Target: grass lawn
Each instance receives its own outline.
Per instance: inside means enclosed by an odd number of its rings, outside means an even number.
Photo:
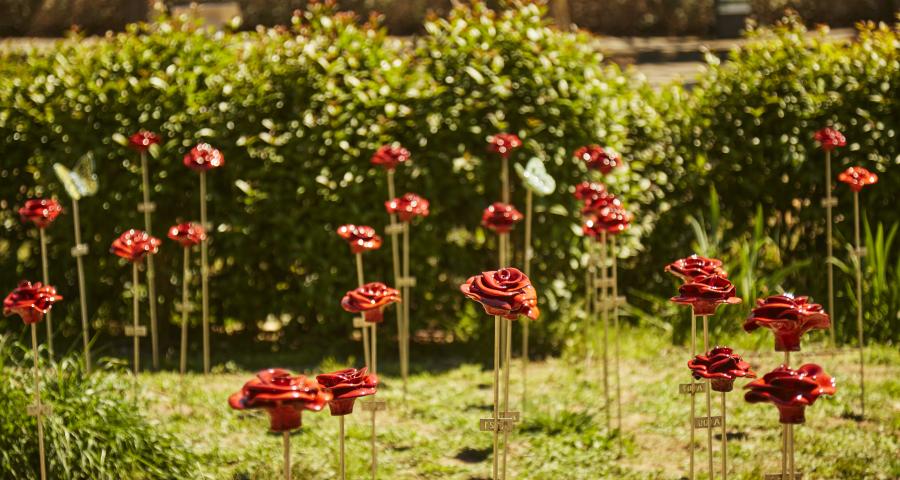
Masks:
[[[520,403],[521,380],[518,361],[514,360],[512,410],[523,410],[523,420],[512,437],[509,479],[679,478],[687,475],[689,398],[677,393],[677,385],[688,381],[686,349],[671,346],[667,337],[638,329],[623,333],[621,368],[623,432],[622,437],[607,432],[602,391],[601,361],[586,369],[583,359],[551,359],[531,364],[528,406]],[[388,363],[379,397],[388,402],[388,411],[378,413],[379,479],[486,479],[490,477],[492,435],[478,430],[478,419],[490,414],[492,370],[475,360],[492,358],[490,352],[472,352],[470,361],[431,373],[420,371],[410,378],[408,402],[403,403],[401,384]],[[858,411],[857,350],[823,351],[821,345],[810,344],[807,351],[794,355],[793,365],[816,361],[838,380],[838,395],[822,399],[807,410],[807,424],[795,428],[796,465],[812,479],[900,478],[900,352],[894,347],[872,346],[867,352],[867,420],[858,423],[852,416]],[[203,456],[202,470],[213,479],[279,479],[282,458],[281,437],[267,432],[268,420],[263,412],[239,412],[229,409],[226,398],[254,374],[237,368],[226,368],[212,376],[145,373],[141,378],[151,416],[168,427]],[[736,390],[728,394],[729,478],[759,480],[763,474],[780,471],[780,426],[775,406],[744,403],[741,388],[747,381],[736,381]],[[292,437],[293,479],[335,478],[338,420],[326,412],[304,414],[304,427]],[[348,479],[368,478],[370,414],[357,409],[347,420]],[[736,337],[734,341],[757,347],[758,351],[737,347],[760,375],[777,366],[782,357],[759,344],[764,334]],[[705,430],[698,430],[698,478],[706,478]],[[316,373],[346,366],[329,359]],[[719,434],[714,431],[715,467],[719,470]],[[713,393],[714,415],[719,415],[720,394]],[[698,413],[705,411],[705,396],[698,395]]]

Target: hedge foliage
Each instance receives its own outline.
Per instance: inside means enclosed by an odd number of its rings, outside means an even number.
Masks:
[[[865,160],[883,170],[896,159],[896,54],[897,32],[865,29],[861,42],[843,46],[804,38],[798,24],[767,33],[728,64],[713,66],[694,93],[675,86],[655,92],[635,76],[603,63],[585,33],[563,33],[549,26],[540,7],[526,3],[497,13],[477,3],[454,8],[446,18],[431,17],[414,45],[388,37],[376,18],[364,23],[327,5],[314,5],[287,28],[218,33],[180,19],[138,26],[85,47],[78,38],[63,41],[49,53],[34,53],[11,66],[0,84],[0,141],[3,145],[0,262],[4,286],[39,272],[35,232],[20,225],[13,209],[31,195],[65,196],[52,174],[52,162],[72,163],[89,151],[97,161],[102,193],[81,203],[83,227],[92,250],[88,263],[89,305],[95,328],[113,334],[129,316],[128,269],[105,250],[122,229],[143,225],[135,206],[141,199],[137,156],[123,145],[124,137],[141,127],[159,132],[165,138],[151,160],[157,237],[169,224],[198,217],[197,176],[181,166],[181,157],[195,142],[208,141],[224,151],[226,166],[209,174],[213,315],[218,332],[257,334],[268,317],[284,323],[281,346],[309,345],[309,338],[350,338],[350,317],[338,307],[340,296],[355,284],[353,258],[333,231],[342,223],[363,223],[384,230],[385,174],[369,166],[368,157],[382,143],[398,141],[412,151],[413,164],[397,171],[398,193],[412,190],[432,200],[432,215],[412,228],[412,266],[419,283],[413,294],[414,327],[448,328],[460,340],[483,338],[491,323],[456,291],[465,276],[493,266],[495,238],[478,225],[482,208],[499,197],[498,160],[486,152],[486,137],[498,131],[517,132],[526,142],[513,161],[539,155],[559,182],[558,193],[535,201],[536,260],[533,276],[542,293],[545,314],[535,335],[544,348],[558,346],[580,298],[582,250],[571,187],[589,175],[570,153],[583,144],[597,142],[619,150],[629,165],[606,180],[635,214],[634,227],[624,241],[623,283],[639,291],[667,294],[672,285],[659,274],[660,266],[689,251],[692,238],[683,218],[706,209],[708,184],[717,184],[734,236],[748,227],[756,203],[762,204],[785,255],[814,256],[809,233],[818,228],[815,200],[821,192],[820,158],[811,141],[813,130],[835,121],[854,143],[840,158]],[[75,278],[68,250],[73,241],[68,214],[51,227],[51,277],[70,301],[60,305],[67,335],[78,335]],[[181,248],[167,241],[157,258],[162,312],[168,315],[162,339],[174,341],[181,266]],[[392,281],[389,244],[365,257],[367,278]],[[885,186],[863,195],[870,212],[884,204],[896,179],[884,178]],[[818,270],[791,281],[816,293]],[[513,203],[524,209],[524,193],[514,180]],[[778,228],[778,216],[792,219],[791,230]],[[790,174],[791,184],[779,183],[782,174]],[[521,246],[521,229],[512,240]]]

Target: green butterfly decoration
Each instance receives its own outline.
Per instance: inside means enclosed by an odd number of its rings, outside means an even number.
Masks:
[[[548,174],[541,159],[536,157],[532,157],[524,168],[519,163],[515,164],[516,171],[526,187],[534,193],[540,196],[546,196],[555,191],[556,183],[553,177]]]
[[[97,193],[98,188],[98,184],[93,155],[89,152],[81,157],[76,164],[72,171],[60,163],[55,163],[53,167],[56,174],[68,194],[72,199],[77,201],[84,197],[92,196]]]

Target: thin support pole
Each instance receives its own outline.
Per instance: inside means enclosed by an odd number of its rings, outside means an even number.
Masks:
[[[79,290],[79,296],[83,343],[86,371],[90,374],[92,366],[90,350],[90,335],[87,311],[85,279],[82,257],[80,253],[76,257],[76,261]],[[73,199],[73,214],[74,232],[76,248],[81,248],[81,235],[79,209],[77,200]]]
[[[392,259],[392,263],[394,278],[394,286],[398,286],[401,282],[400,239],[398,237],[398,223],[396,214],[390,214],[390,228]],[[403,307],[396,308],[397,314],[398,352],[402,370],[402,365],[404,357],[404,345],[402,339],[402,333],[404,329],[405,320]],[[394,174],[394,170],[387,170],[388,201],[396,199],[396,192]],[[408,300],[403,298],[404,303]]]
[[[533,206],[533,192],[529,189],[526,194],[525,240],[525,254],[524,263],[525,275],[530,278],[531,272],[531,262],[533,254],[532,249],[532,228]],[[529,355],[529,329],[530,319],[522,316],[522,389],[521,408],[524,414],[527,398],[528,371]]]
[[[789,459],[789,464],[790,480],[795,480],[796,476],[795,465],[794,451],[793,424],[788,424],[788,437]]]
[[[708,449],[708,461],[709,477],[711,480],[714,476],[713,456],[712,443],[712,419],[711,390],[711,380],[706,378],[706,396],[708,424],[707,425],[707,435],[708,439],[707,443]],[[708,352],[709,348],[708,315],[702,315],[703,323],[704,347],[704,352]]]
[[[410,223],[403,223],[403,263],[402,267],[404,282],[402,301],[403,317],[402,329],[399,333],[402,346],[401,351],[401,374],[403,386],[403,396],[405,401],[407,393],[407,385],[409,365],[409,340],[410,318],[410,291],[411,287],[409,283],[410,275]]]
[[[157,300],[155,284],[154,254],[150,252],[147,256],[147,275],[149,303],[152,358],[152,365],[155,370],[159,370],[159,356],[157,310]],[[149,172],[146,152],[142,150],[141,154],[142,176],[142,184],[144,207],[145,230],[148,234],[152,234],[150,199],[150,191]]]
[[[364,359],[367,367],[372,368],[372,361],[370,351],[370,344],[368,332],[369,328],[368,324],[365,321],[364,315],[362,318],[363,322],[362,332],[362,337],[364,349]],[[364,285],[364,279],[363,260],[361,252],[356,254],[355,253],[358,284],[360,286]]]
[[[502,198],[503,202],[508,204],[510,201],[509,169],[508,165],[509,163],[508,159],[505,155],[501,157],[501,172],[502,194]]]
[[[618,261],[617,253],[616,236],[610,236],[612,271],[612,282],[611,291],[613,318],[614,346],[614,359],[616,394],[616,400],[617,430],[621,432],[621,402],[620,367],[620,337],[618,294],[617,259]],[[619,446],[621,449],[621,436],[619,439]]]
[[[855,272],[856,276],[857,321],[859,357],[860,383],[860,396],[861,418],[865,418],[865,396],[864,373],[864,353],[863,312],[862,281],[862,263],[861,246],[860,223],[859,193],[854,191],[854,228],[856,264]]]
[[[46,465],[43,426],[43,409],[40,390],[40,378],[37,333],[37,328],[35,323],[31,323],[31,329],[32,345],[34,364],[33,371],[35,386],[34,398],[35,404],[38,433],[38,441],[41,479],[46,480],[47,476],[46,471]]]
[[[726,415],[726,393],[722,391],[721,396],[722,419],[721,436],[721,457],[722,479],[727,480],[727,438]]]
[[[377,456],[376,439],[377,435],[376,430],[376,409],[373,408],[371,412],[371,468],[372,480],[376,480],[377,476]]]
[[[690,457],[689,480],[694,480],[695,464],[695,438],[696,398],[695,386],[697,383],[691,374],[690,415]],[[696,357],[696,346],[697,328],[696,316],[692,309],[691,314],[691,337],[690,341],[691,349],[691,358]]]
[[[283,461],[284,467],[284,476],[285,480],[291,480],[291,473],[290,450],[290,432],[286,431],[283,434],[283,451],[284,457]]]
[[[600,259],[600,268],[601,290],[600,302],[603,326],[603,374],[604,396],[604,407],[606,418],[606,423],[607,431],[611,431],[611,410],[609,390],[609,317],[609,309],[608,305],[609,301],[608,288],[608,268],[607,236],[606,232],[601,232]]]
[[[377,329],[378,323],[372,323],[371,328],[371,351],[371,371],[373,375],[377,373]]]
[[[42,267],[42,276],[44,285],[49,285],[48,260],[46,236],[44,228],[39,228],[40,244]],[[48,354],[52,359],[54,355],[53,342],[52,312],[48,311],[45,316],[46,327],[47,331],[47,340]]]
[[[504,371],[503,387],[504,393],[503,407],[504,417],[508,417],[509,407],[509,386],[511,362],[511,355],[512,329],[513,325],[511,321],[504,321],[505,329],[505,343],[504,348],[505,350],[503,371]],[[509,429],[504,427],[504,447],[502,465],[502,478],[507,479],[507,468],[509,453]]]
[[[787,424],[782,424],[782,453],[781,451],[782,480],[787,480],[789,478],[789,466],[788,457],[790,453],[789,448],[789,440],[788,435],[789,425]],[[784,359],[783,363],[786,368],[790,366],[790,351],[784,351]]]
[[[594,316],[596,313],[596,290],[594,282],[596,276],[593,239],[589,237],[585,237],[587,259],[586,257],[585,280],[585,326],[584,330],[586,339],[585,344],[585,367],[586,371],[591,371],[594,344],[593,337]]]
[[[827,272],[828,296],[828,312],[834,317],[834,296],[833,265],[831,259],[833,255],[833,235],[832,202],[831,153],[829,149],[825,151],[825,169],[826,217],[826,229],[827,239],[826,248],[827,258],[826,262]],[[833,348],[836,346],[836,334],[833,320],[829,326],[830,339]]]
[[[191,277],[190,272],[190,248],[185,246],[183,257],[183,270],[182,293],[182,316],[180,353],[180,375],[186,374],[187,362],[188,327],[189,311],[189,285]]]
[[[494,353],[493,394],[493,418],[495,426],[493,433],[493,480],[498,480],[499,460],[498,454],[499,432],[496,427],[499,422],[499,398],[500,376],[500,348],[501,338],[502,320],[500,316],[495,316]]]
[[[340,480],[345,480],[345,420],[345,416],[341,415],[339,418],[339,476]]]
[[[139,267],[137,262],[132,262],[133,268],[133,280],[132,284],[133,304],[133,356],[133,370],[136,378],[140,370],[140,336],[138,335],[139,321]]]
[[[204,373],[208,374],[210,370],[210,342],[209,307],[209,277],[208,254],[208,244],[210,235],[208,233],[201,243],[201,275],[202,297],[202,316],[203,338],[203,355]],[[206,232],[210,232],[207,217],[207,201],[206,172],[200,171],[201,223]]]

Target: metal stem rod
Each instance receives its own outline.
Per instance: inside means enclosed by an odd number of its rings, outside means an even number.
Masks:
[[[403,263],[402,267],[404,282],[402,301],[403,317],[402,329],[399,333],[402,347],[400,351],[401,355],[401,374],[403,386],[403,397],[406,398],[407,392],[407,385],[409,365],[409,340],[410,318],[410,286],[408,282],[410,278],[410,223],[403,223]]]
[[[42,266],[42,275],[44,286],[49,285],[48,260],[46,236],[44,228],[39,228],[40,245]],[[53,342],[52,313],[53,312],[49,311],[45,314],[45,318],[47,333],[47,341],[48,353],[51,359],[54,355]]]
[[[706,384],[707,421],[708,453],[708,461],[709,477],[710,479],[714,478],[713,454],[712,445],[712,425],[711,386],[711,380],[707,378]],[[708,315],[702,315],[703,323],[704,347],[704,352],[708,352],[709,348]]]
[[[828,294],[828,312],[834,316],[834,294],[833,271],[833,265],[831,261],[833,254],[833,231],[832,208],[832,190],[831,167],[831,154],[830,150],[826,150],[825,155],[825,169],[826,215],[827,219],[826,226],[827,239],[826,248],[827,258],[826,262],[827,272]],[[832,347],[836,347],[836,334],[833,320],[829,326],[829,330]]]
[[[789,477],[789,472],[788,470],[789,466],[788,457],[789,455],[788,424],[782,424],[782,454],[781,458],[782,468],[782,480],[787,480]],[[786,368],[790,366],[790,351],[784,351],[784,359],[783,363]]]
[[[372,362],[370,350],[370,342],[368,333],[369,327],[365,321],[365,317],[362,316],[363,323],[362,332],[362,337],[364,349],[364,360],[367,367],[371,369],[372,367]],[[362,254],[360,253],[355,254],[358,285],[360,286],[364,285],[364,275]]]
[[[621,393],[620,370],[620,341],[619,337],[620,331],[619,321],[618,288],[617,263],[618,258],[617,255],[616,236],[610,236],[612,280],[611,293],[613,316],[614,350],[614,359],[616,394],[617,430],[621,431]],[[619,446],[621,450],[621,435],[619,438]]]
[[[398,222],[396,214],[390,214],[390,228],[392,259],[393,272],[394,276],[394,286],[400,286],[401,278],[400,242],[397,229]],[[405,347],[402,338],[405,320],[403,307],[399,305],[396,309],[397,313],[398,351],[402,371],[403,366],[404,352]],[[393,170],[387,170],[388,201],[396,198],[395,179]],[[403,302],[408,301],[404,297]]]
[[[594,342],[593,337],[594,316],[596,313],[596,305],[595,301],[596,293],[596,289],[594,285],[595,275],[595,257],[593,239],[585,236],[587,255],[585,273],[585,326],[584,330],[586,339],[585,344],[585,371],[591,371]]]
[[[291,480],[291,474],[290,451],[290,432],[286,431],[283,434],[283,451],[284,457],[283,461],[284,465],[284,476],[285,480]]]
[[[203,337],[203,355],[204,373],[208,374],[210,370],[210,346],[209,303],[209,285],[208,246],[210,229],[208,224],[207,215],[207,201],[206,172],[200,171],[201,223],[207,234],[201,243],[201,275],[202,297],[202,315]]]
[[[721,455],[722,479],[727,480],[727,438],[726,415],[726,393],[722,391],[721,396],[722,419],[721,436]]]
[[[510,201],[509,171],[508,165],[509,163],[507,156],[501,156],[501,172],[502,194],[502,198],[503,202],[508,204]]]
[[[493,471],[492,480],[498,480],[499,460],[498,454],[499,432],[496,427],[499,422],[499,398],[500,376],[500,343],[502,324],[502,320],[499,315],[495,317],[494,352],[493,395],[493,418],[495,427],[493,431]]]
[[[533,206],[533,192],[528,188],[526,195],[525,239],[524,274],[530,278],[531,273],[532,247],[532,228]],[[521,409],[524,414],[527,398],[527,393],[529,353],[529,329],[530,319],[526,317],[522,317],[522,385]]]
[[[90,350],[90,337],[87,311],[85,279],[82,256],[77,254],[76,261],[79,290],[80,312],[81,316],[84,355],[87,374],[91,372],[92,366]],[[81,243],[81,234],[78,201],[73,199],[73,214],[74,232],[76,248],[80,247]]]
[[[371,412],[371,468],[372,480],[376,480],[377,476],[377,459],[376,436],[377,436],[376,429],[376,409],[373,408]]]
[[[504,370],[503,388],[504,392],[503,409],[504,412],[509,412],[509,385],[511,364],[512,322],[507,320],[503,322],[505,329],[505,343],[504,348],[505,350],[503,372]],[[502,476],[503,480],[507,478],[507,468],[509,453],[509,428],[504,428],[504,445],[502,469],[503,471]]]
[[[609,341],[609,309],[608,305],[609,299],[607,288],[608,288],[608,268],[607,236],[606,232],[601,232],[600,259],[600,273],[601,285],[600,306],[602,314],[603,330],[603,374],[604,396],[604,407],[606,418],[606,423],[607,431],[611,431],[611,414],[609,388],[609,377],[608,373],[609,369],[608,361]]]
[[[37,336],[37,328],[35,323],[31,323],[31,327],[32,347],[34,364],[33,371],[35,386],[34,396],[38,434],[39,458],[41,479],[46,480],[47,476],[46,471],[46,465],[43,426],[43,409],[40,388],[41,388],[40,381],[39,360]]]
[[[140,368],[140,338],[138,334],[139,322],[139,269],[137,261],[132,262],[133,268],[133,281],[132,285],[133,297],[133,352],[134,356],[133,361],[133,367],[135,378],[139,374]]]
[[[695,430],[696,394],[694,385],[696,384],[694,377],[691,374],[690,415],[690,457],[689,480],[694,480],[695,462]],[[691,337],[690,341],[691,355],[692,360],[696,355],[696,341],[697,333],[696,316],[691,309]]]
[[[154,254],[150,252],[147,256],[147,275],[149,302],[152,358],[152,364],[154,369],[159,370],[159,365],[158,331],[157,314],[157,300],[155,284]],[[149,172],[146,152],[142,150],[141,154],[142,176],[142,186],[144,206],[145,231],[152,236],[151,211],[148,207],[150,203],[150,191]]]
[[[188,328],[189,310],[189,297],[190,269],[190,248],[185,246],[183,256],[183,270],[182,293],[182,316],[180,353],[180,375],[186,374],[187,360]]]
[[[863,312],[862,281],[862,257],[860,253],[861,244],[860,225],[859,192],[854,192],[854,232],[856,252],[856,267],[855,271],[856,277],[857,320],[859,359],[860,381],[860,397],[861,417],[865,418],[865,395],[864,372],[864,353]]]
[[[341,480],[345,480],[345,419],[344,421],[345,415],[341,415],[339,418],[339,477]]]

